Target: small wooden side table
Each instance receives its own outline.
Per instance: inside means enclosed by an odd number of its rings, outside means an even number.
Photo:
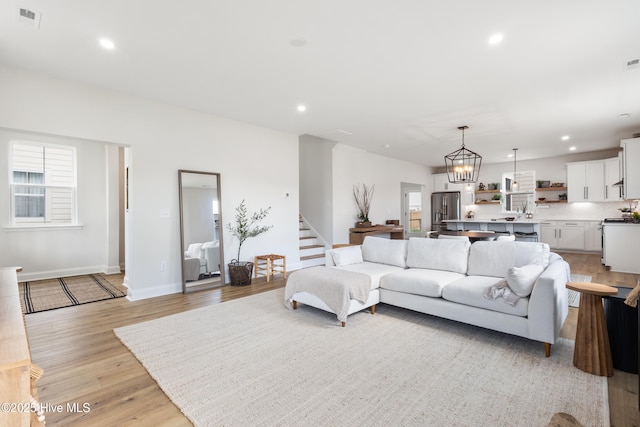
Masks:
[[[580,370],[599,376],[613,376],[613,371],[612,359],[607,327],[604,314],[602,296],[617,295],[617,288],[601,284],[582,282],[567,282],[566,287],[581,293],[577,325],[573,364]]]
[[[267,281],[268,283],[271,277],[277,272],[283,273],[283,278],[286,279],[286,256],[282,255],[270,254],[268,255],[260,255],[254,257],[255,272],[254,277],[258,279],[258,275],[266,275]],[[279,260],[279,264],[275,262]]]

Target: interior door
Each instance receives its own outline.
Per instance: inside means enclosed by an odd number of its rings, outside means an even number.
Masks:
[[[422,187],[408,187],[404,189],[403,219],[404,217],[405,236],[406,238],[413,237],[423,237],[426,230],[426,224],[423,218],[423,212]]]

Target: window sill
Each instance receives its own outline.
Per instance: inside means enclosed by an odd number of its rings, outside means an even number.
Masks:
[[[63,230],[76,230],[83,229],[85,225],[79,224],[59,224],[55,225],[41,224],[35,225],[13,225],[2,227],[7,231],[36,231]]]

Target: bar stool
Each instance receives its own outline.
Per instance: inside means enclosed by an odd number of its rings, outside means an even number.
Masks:
[[[259,274],[267,277],[267,282],[269,282],[271,277],[278,272],[283,274],[283,278],[286,279],[286,256],[273,254],[266,255],[254,256],[254,262],[255,270],[254,277],[257,278]]]

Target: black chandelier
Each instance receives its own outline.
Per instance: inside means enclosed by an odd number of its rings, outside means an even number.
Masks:
[[[468,126],[461,126],[457,128],[462,131],[462,144],[461,148],[445,156],[446,170],[449,183],[465,184],[477,182],[479,174],[482,158],[481,156],[474,152],[465,148],[464,139],[464,133],[465,129],[468,129]]]

